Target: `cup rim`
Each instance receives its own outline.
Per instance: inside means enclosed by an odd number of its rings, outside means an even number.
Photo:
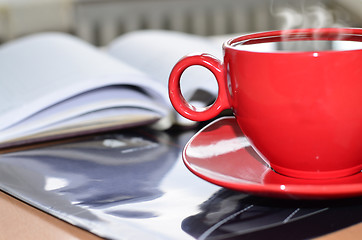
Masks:
[[[274,38],[274,42],[286,41],[282,38],[286,38],[290,41],[295,40],[308,40],[308,38],[317,38],[317,40],[342,40],[349,41],[362,42],[362,28],[303,28],[299,29],[275,30],[252,33],[241,35],[237,37],[232,38],[223,43],[223,49],[229,49],[235,51],[246,52],[258,54],[280,54],[291,53],[295,54],[316,53],[332,53],[339,52],[362,51],[362,49],[334,50],[318,50],[296,51],[275,51],[271,52],[265,51],[256,51],[241,49],[236,46],[242,42],[255,41],[255,43],[248,43],[251,44],[255,44],[260,43],[267,42]]]

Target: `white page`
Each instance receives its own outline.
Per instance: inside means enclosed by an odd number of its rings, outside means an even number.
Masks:
[[[137,68],[151,76],[167,88],[169,75],[174,65],[185,55],[193,53],[208,53],[218,58],[222,61],[222,45],[205,37],[178,32],[159,30],[143,30],[126,34],[121,36],[112,42],[107,49],[110,54],[123,61]],[[190,68],[183,74],[182,89],[185,97],[197,89],[203,89],[211,93],[216,96],[218,87],[212,74],[199,68]]]
[[[51,124],[43,126],[41,125],[37,128],[22,129],[21,131],[12,131],[7,135],[1,135],[1,141],[0,146],[13,146],[12,142],[33,141],[34,138],[47,138],[56,139],[58,135],[73,133],[94,131],[94,129],[102,129],[122,127],[125,124],[135,126],[160,119],[164,115],[146,109],[131,107],[116,107],[112,108],[104,108],[98,111],[89,112],[83,115],[81,115],[75,118],[69,118],[55,124]]]
[[[111,86],[88,92],[62,102],[44,110],[10,127],[0,131],[0,141],[4,141],[10,138],[18,137],[29,132],[35,132],[39,129],[52,125],[59,128],[56,124],[63,124],[63,122],[71,119],[80,118],[80,116],[88,114],[97,111],[100,115],[100,110],[116,108],[135,108],[131,111],[136,112],[137,108],[141,113],[145,108],[150,112],[154,112],[154,117],[160,118],[168,114],[164,107],[157,102],[152,100],[144,94],[131,88]]]
[[[99,87],[115,84],[138,84],[160,93],[166,102],[168,96],[156,82],[150,83],[151,80],[143,73],[105,54],[88,44],[69,35],[58,33],[48,33],[44,34],[39,34],[27,37],[11,42],[0,47],[0,83],[1,87],[0,92],[0,111],[1,115],[0,124],[0,130],[31,115],[36,112],[62,100],[82,92]]]

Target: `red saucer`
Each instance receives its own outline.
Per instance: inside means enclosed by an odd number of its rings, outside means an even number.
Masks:
[[[362,195],[362,173],[346,177],[326,180],[310,180],[293,178],[278,174],[271,169],[258,155],[250,145],[238,126],[234,117],[224,117],[213,122],[198,132],[187,144],[183,152],[183,158],[185,164],[191,172],[205,180],[223,187],[254,194],[267,196],[288,198],[307,199],[325,199],[355,197]]]

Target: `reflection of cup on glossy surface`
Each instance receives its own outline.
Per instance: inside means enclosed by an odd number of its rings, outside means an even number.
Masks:
[[[327,29],[299,29],[283,31],[273,31],[246,35],[229,40],[224,45],[224,63],[207,54],[191,55],[182,58],[175,66],[171,73],[169,81],[169,95],[174,108],[184,117],[197,121],[209,120],[226,109],[232,109],[238,124],[253,146],[271,166],[275,171],[285,175],[300,178],[318,179],[342,177],[360,172],[362,168],[362,48],[343,50],[340,46],[350,46],[362,42],[362,29],[325,28]],[[211,106],[201,109],[193,107],[183,98],[180,88],[180,79],[183,71],[193,65],[202,65],[213,73],[218,83],[219,91],[216,101]],[[332,49],[336,45],[338,49]]]

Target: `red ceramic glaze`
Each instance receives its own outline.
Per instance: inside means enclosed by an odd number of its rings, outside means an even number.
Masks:
[[[222,110],[231,108],[241,129],[253,146],[274,170],[282,174],[298,178],[317,179],[339,178],[359,172],[362,168],[362,144],[360,140],[362,135],[362,49],[338,51],[253,52],[239,49],[236,44],[251,44],[284,40],[290,41],[307,40],[335,40],[362,41],[362,29],[301,29],[285,31],[275,31],[246,35],[230,40],[224,44],[224,63],[206,54],[187,56],[179,61],[171,73],[169,83],[169,92],[171,101],[175,109],[182,115],[192,120],[201,121],[216,117]],[[180,91],[180,76],[185,69],[193,65],[200,65],[209,69],[216,77],[219,89],[218,97],[214,104],[204,109],[197,109],[186,102]]]
[[[238,126],[237,122],[234,117],[224,117],[213,122],[197,133],[186,145],[183,152],[183,159],[185,164],[191,172],[205,180],[223,187],[254,194],[272,197],[299,199],[326,199],[356,197],[362,195],[362,172],[356,174],[340,178],[328,179],[308,179],[294,178],[279,174],[272,170],[254,150],[248,142]]]

